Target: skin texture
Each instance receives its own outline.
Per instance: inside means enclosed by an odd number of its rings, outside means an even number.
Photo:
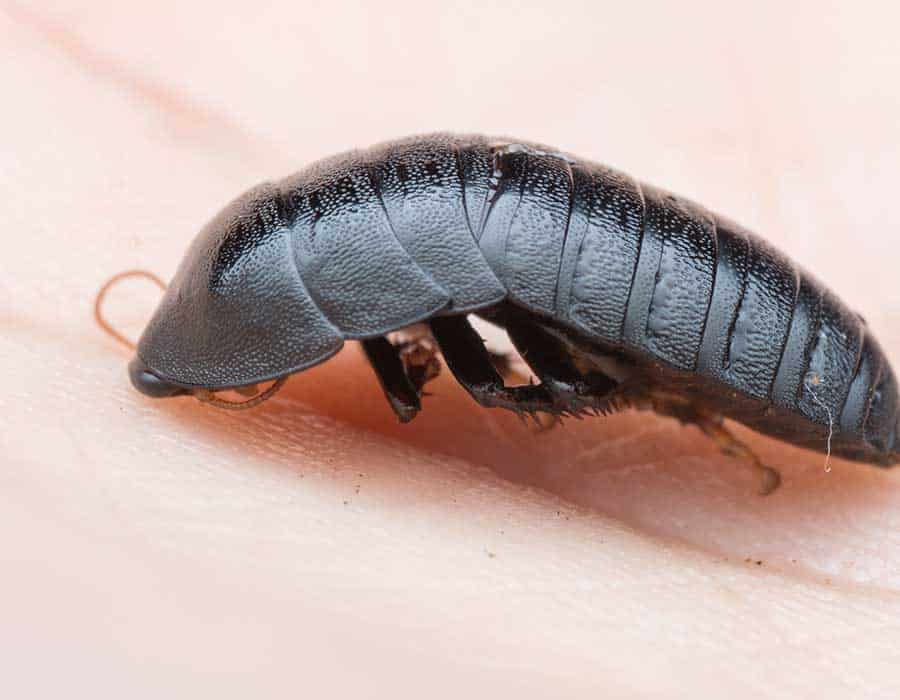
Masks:
[[[141,266],[169,278],[194,232],[228,199],[250,185],[351,146],[438,128],[516,134],[595,158],[703,202],[762,233],[865,314],[896,367],[900,355],[900,287],[896,283],[900,98],[895,87],[900,61],[891,18],[878,8],[771,5],[743,15],[716,5],[646,11],[593,3],[563,8],[398,9],[388,22],[368,6],[315,8],[156,3],[139,10],[80,2],[2,4],[0,8],[0,74],[7,98],[0,176],[4,253],[0,259],[0,354],[3,468],[0,473],[0,636],[6,685],[20,696],[239,697],[328,693],[333,697],[580,696],[602,688],[606,697],[896,697],[900,687],[900,474],[822,458],[738,431],[785,479],[778,494],[755,498],[751,478],[692,429],[652,415],[627,413],[538,435],[511,416],[480,409],[443,375],[414,423],[399,427],[357,347],[290,381],[279,396],[253,412],[227,415],[185,398],[151,402],[128,386],[126,352],[97,330],[90,317],[93,295],[106,276]],[[150,283],[132,282],[110,299],[109,316],[134,338],[159,298]]]

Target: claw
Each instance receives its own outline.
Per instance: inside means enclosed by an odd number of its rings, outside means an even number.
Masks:
[[[697,408],[695,414],[687,419],[688,422],[693,422],[707,435],[715,441],[723,453],[730,456],[743,461],[756,473],[759,480],[758,493],[762,496],[769,495],[779,488],[781,481],[780,473],[776,470],[765,465],[751,449],[732,434],[725,426],[721,416],[708,414]]]

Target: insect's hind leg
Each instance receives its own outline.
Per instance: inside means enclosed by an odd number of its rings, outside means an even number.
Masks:
[[[479,404],[488,407],[501,407],[519,413],[533,414],[538,411],[558,414],[552,395],[544,385],[505,386],[503,379],[493,365],[483,340],[471,325],[465,316],[444,316],[431,319],[430,326],[447,365],[457,380]]]
[[[781,477],[778,471],[765,465],[752,450],[729,431],[725,426],[721,416],[711,415],[700,413],[694,421],[699,428],[719,446],[723,453],[742,460],[756,473],[759,480],[758,493],[763,496],[768,495],[777,490],[781,483]]]
[[[538,377],[554,401],[558,414],[563,415],[567,414],[577,416],[586,411],[605,411],[611,409],[610,398],[619,387],[619,383],[596,370],[586,374],[575,366],[570,353],[559,340],[551,335],[537,323],[523,318],[506,318],[503,322],[511,341],[525,361]]]
[[[723,416],[698,405],[672,401],[664,397],[652,396],[651,405],[656,412],[674,417],[683,423],[696,425],[705,435],[712,439],[723,453],[740,460],[755,473],[758,480],[758,493],[763,496],[773,493],[781,485],[781,477],[778,471],[765,465],[750,447],[737,438],[725,425]]]
[[[406,423],[413,419],[421,408],[419,389],[408,376],[398,349],[383,336],[361,341],[364,351],[378,378],[388,402],[400,421]]]

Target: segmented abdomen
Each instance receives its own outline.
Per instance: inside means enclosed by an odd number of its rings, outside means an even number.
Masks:
[[[494,146],[489,196],[479,240],[483,253],[514,303],[573,327],[592,340],[638,352],[677,370],[695,372],[758,401],[760,425],[768,405],[800,413],[814,423],[832,428],[837,436],[864,440],[881,452],[897,442],[896,378],[862,320],[816,281],[759,238],[735,224],[687,200],[637,182],[622,173],[529,145]]]
[[[566,326],[591,341],[620,348],[667,368],[710,381],[706,394],[735,392],[742,405],[740,420],[766,432],[778,433],[778,415],[803,415],[815,426],[829,427],[849,445],[860,440],[887,454],[897,440],[898,408],[895,376],[860,319],[813,279],[756,236],[692,202],[638,182],[617,171],[533,145],[441,134],[412,138],[328,159],[278,185],[283,213],[292,228],[297,268],[306,291],[325,321],[346,338],[373,337],[436,314],[472,312],[505,300]],[[790,426],[783,436],[796,442],[802,427]]]

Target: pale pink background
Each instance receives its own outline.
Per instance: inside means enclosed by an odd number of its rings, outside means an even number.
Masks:
[[[92,325],[92,297],[105,276],[136,265],[170,277],[194,231],[226,201],[252,183],[284,175],[321,155],[409,133],[441,129],[507,134],[548,143],[611,164],[705,203],[761,232],[828,283],[866,316],[894,359],[900,362],[900,206],[900,53],[895,6],[887,3],[446,3],[9,2],[0,0],[0,329],[0,692],[6,697],[584,697],[589,690],[604,697],[896,697],[900,691],[900,476],[836,460],[826,474],[822,457],[754,438],[760,456],[785,474],[782,491],[764,500],[754,496],[751,479],[692,430],[649,415],[627,414],[536,435],[513,418],[477,409],[451,381],[439,381],[419,420],[398,427],[355,348],[291,382],[281,396],[252,413],[228,416],[186,400],[151,402],[132,392],[123,369],[128,356]],[[154,290],[135,282],[120,288],[109,314],[136,335],[156,302]]]

